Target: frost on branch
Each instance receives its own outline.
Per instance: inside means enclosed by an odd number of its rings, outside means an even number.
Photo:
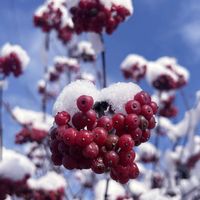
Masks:
[[[23,49],[18,45],[12,45],[8,43],[7,43],[2,47],[0,57],[0,73],[4,74],[5,76],[9,76],[12,72],[14,76],[17,77],[22,74],[25,69],[29,63],[30,59],[25,50]]]

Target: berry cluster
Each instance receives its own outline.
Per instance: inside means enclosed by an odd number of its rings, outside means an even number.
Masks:
[[[10,53],[9,55],[2,57],[0,57],[0,73],[2,73],[6,76],[9,76],[12,72],[14,76],[17,77],[22,74],[23,69],[22,68],[22,64],[19,58],[16,53]]]
[[[153,115],[157,113],[157,107],[156,103],[152,102],[150,96],[145,92],[143,91],[136,94],[133,98],[124,105],[127,114],[115,113],[111,116],[103,115],[94,110],[95,106],[93,98],[90,96],[82,95],[77,100],[77,106],[80,111],[71,116],[68,113],[64,111],[56,113],[55,120],[57,127],[53,127],[50,132],[51,136],[50,147],[52,154],[52,160],[55,165],[63,165],[65,168],[70,170],[75,169],[87,169],[91,168],[95,173],[100,174],[107,172],[110,172],[111,178],[123,184],[127,182],[131,179],[136,178],[139,174],[138,167],[134,161],[135,157],[135,153],[133,150],[134,146],[137,146],[149,140],[150,136],[150,129],[155,128],[155,119]]]
[[[131,15],[130,11],[122,5],[118,5],[112,4],[112,7],[109,9],[103,4],[98,0],[80,0],[77,6],[71,8],[70,10],[72,15],[72,19],[74,23],[74,27],[75,31],[79,34],[83,32],[92,32],[101,33],[105,30],[108,34],[112,34],[113,31],[117,28],[119,24],[125,20],[129,15]]]
[[[47,132],[45,131],[33,128],[24,128],[18,133],[17,134],[15,138],[15,143],[18,144],[23,144],[29,142],[35,142],[40,143],[46,138],[47,134]]]

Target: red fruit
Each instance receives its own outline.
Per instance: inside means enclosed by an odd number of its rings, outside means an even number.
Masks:
[[[77,131],[73,128],[68,128],[68,130],[67,128],[63,134],[63,140],[65,144],[70,145],[74,145],[76,140]]]
[[[84,117],[83,115],[84,120],[86,123],[87,127],[93,127],[95,123],[97,118],[96,113],[94,110],[89,110],[88,112],[84,113]]]
[[[139,117],[135,114],[130,114],[126,116],[125,121],[125,128],[130,131],[134,130],[134,129],[138,128],[138,127],[140,123]]]
[[[50,143],[50,149],[53,154],[59,154],[58,148],[59,142],[58,140],[52,140]]]
[[[119,157],[117,153],[114,151],[110,151],[106,153],[105,154],[103,160],[106,167],[113,167],[117,165],[119,161]]]
[[[143,116],[139,116],[140,120],[140,125],[139,126],[141,130],[146,130],[148,128],[149,124],[148,120]]]
[[[118,114],[120,113],[116,114],[112,117],[113,125],[113,126],[116,130],[120,130],[124,128],[124,126],[125,118],[123,114]]]
[[[153,114],[156,114],[158,110],[158,107],[156,103],[152,101],[150,104],[151,107],[153,111]]]
[[[141,113],[145,118],[149,120],[153,115],[153,111],[151,107],[148,105],[143,105],[142,108]]]
[[[75,159],[74,159],[70,156],[69,155],[65,155],[62,160],[62,163],[65,168],[71,170],[77,168],[78,165]]]
[[[62,165],[62,155],[60,154],[54,154],[54,152],[51,156],[51,159],[54,165],[58,166]]]
[[[137,178],[139,174],[139,170],[137,165],[135,164],[137,163],[131,163],[133,164],[129,166],[129,171],[128,169],[129,173],[129,177],[132,179],[133,179]]]
[[[131,132],[132,139],[135,141],[139,141],[142,136],[142,130],[140,128],[136,128],[133,132]]]
[[[65,155],[65,154],[69,154],[69,146],[67,146],[64,142],[60,142],[58,146],[58,150],[60,154]]]
[[[141,111],[141,106],[139,102],[135,100],[132,100],[128,101],[125,105],[125,109],[128,115],[129,114],[135,114],[139,115]]]
[[[93,134],[90,132],[85,130],[81,130],[78,134],[77,132],[76,139],[76,144],[80,146],[81,147],[85,147],[90,144],[93,140]]]
[[[81,96],[77,99],[77,106],[80,111],[85,112],[89,111],[92,107],[94,103],[94,101],[92,97],[91,96],[83,95]]]
[[[120,151],[119,154],[119,159],[120,159],[119,163],[123,166],[127,166],[133,163],[133,162],[135,158],[135,152],[131,150],[131,151],[126,152],[128,151]]]
[[[149,127],[149,129],[153,129],[156,125],[156,122],[154,117],[152,117],[149,121],[148,129]]]
[[[106,169],[105,165],[104,165],[102,157],[99,157],[97,158],[92,161],[91,168],[95,173],[100,174],[104,173]]]
[[[151,102],[151,98],[148,93],[147,93],[143,91],[142,91],[138,93],[134,96],[134,100],[137,100],[141,105],[145,105],[145,104],[149,105]]]
[[[108,135],[105,145],[107,150],[111,150],[115,149],[116,146],[118,142],[119,138],[117,135]]]
[[[72,123],[76,129],[77,128],[79,130],[84,128],[86,125],[86,121],[84,117],[84,114],[80,112],[76,113],[72,118]]]
[[[123,135],[119,138],[118,143],[119,144],[117,144],[120,149],[124,151],[128,151],[132,150],[132,149],[134,146],[134,141],[132,139],[131,135],[127,134]]]
[[[83,149],[83,155],[88,158],[92,158],[92,159],[97,157],[98,153],[99,153],[99,149],[98,145],[94,142],[91,143]]]
[[[108,118],[110,117],[104,116],[100,118],[99,119],[97,125],[98,127],[102,127],[108,131],[111,131],[113,127],[113,124],[112,119]]]
[[[142,131],[142,136],[140,140],[142,143],[147,142],[150,138],[150,133],[149,129],[145,129],[147,130]]]
[[[49,132],[50,134],[50,136],[52,140],[56,139],[56,135],[59,134],[57,132],[57,128],[53,127],[52,127]]]
[[[66,126],[62,125],[64,126],[59,126],[57,129],[58,134],[56,135],[56,139],[60,141],[61,141],[63,140],[63,136],[66,130],[67,130],[67,126]]]
[[[105,144],[108,134],[107,132],[104,128],[98,127],[96,128],[92,131],[94,136],[94,142],[99,146],[103,146]]]
[[[129,176],[129,171],[127,166],[118,165],[112,169],[113,173],[116,174],[117,174],[118,178],[119,179],[123,179],[121,178],[127,179]]]
[[[70,120],[70,116],[67,112],[63,111],[62,112],[58,112],[55,117],[55,123],[59,126],[66,125]]]

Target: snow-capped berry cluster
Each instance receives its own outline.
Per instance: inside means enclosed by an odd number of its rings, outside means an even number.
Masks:
[[[57,0],[59,1],[53,0],[48,0],[41,6],[35,12],[33,20],[36,27],[40,27],[44,32],[49,32],[52,30],[56,30],[58,35],[58,38],[64,43],[66,43],[71,40],[73,32],[73,23],[69,13],[66,7],[65,1],[63,0]]]
[[[155,128],[155,120],[154,115],[157,111],[157,107],[156,103],[151,101],[151,97],[145,92],[141,91],[134,96],[127,102],[123,106],[126,114],[114,111],[107,102],[95,102],[95,99],[89,95],[81,95],[76,100],[76,106],[78,111],[70,115],[69,112],[65,111],[58,112],[55,116],[55,122],[56,126],[52,127],[50,132],[51,138],[50,147],[52,154],[52,160],[55,165],[62,165],[67,169],[92,169],[95,173],[100,174],[107,172],[110,172],[111,178],[123,184],[127,182],[131,179],[136,178],[139,174],[139,169],[134,161],[135,157],[134,147],[148,141],[150,137],[150,129]],[[111,112],[105,112],[105,110],[109,111]]]
[[[48,133],[47,131],[46,133],[46,131],[33,128],[23,128],[21,131],[16,134],[15,139],[15,143],[17,144],[21,144],[29,142],[34,142],[41,143],[46,137]]]
[[[103,0],[80,0],[76,1],[72,0],[67,0],[67,2],[66,3],[72,15],[72,19],[74,23],[74,27],[75,31],[79,34],[83,32],[92,32],[101,33],[105,31],[109,34],[111,34],[118,26],[121,22],[122,22],[129,16],[133,13],[133,8],[131,0],[111,0],[107,1]]]
[[[21,75],[28,64],[30,59],[29,58],[26,52],[18,45],[12,45],[8,43],[7,43],[2,47],[1,51],[0,60],[0,73],[4,75],[5,76],[9,76],[12,72],[14,76],[17,77]]]
[[[142,79],[146,74],[147,63],[146,59],[139,55],[131,54],[129,55],[128,55],[122,63],[121,65],[121,69],[125,78],[128,79],[132,79],[136,81],[138,81]]]
[[[97,82],[96,81],[96,80],[95,76],[91,73],[84,72],[79,74],[78,74],[75,79],[78,80],[84,80],[91,81],[93,83]]]

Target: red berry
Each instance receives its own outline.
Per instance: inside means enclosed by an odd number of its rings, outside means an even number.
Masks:
[[[148,93],[147,93],[143,91],[142,91],[138,93],[134,96],[134,100],[137,100],[141,105],[145,105],[145,104],[149,105],[151,102],[151,98]]]
[[[156,122],[154,117],[152,117],[149,121],[148,129],[149,127],[149,129],[153,129],[156,125]]]
[[[151,107],[148,105],[143,105],[142,108],[141,113],[145,118],[149,120],[153,115],[153,111]]]
[[[106,169],[105,165],[104,165],[102,157],[99,157],[97,158],[92,161],[91,168],[95,173],[100,174],[104,173]]]
[[[99,152],[99,148],[97,144],[93,142],[91,143],[83,149],[83,155],[88,158],[96,158]]]
[[[105,144],[108,134],[107,132],[104,128],[98,127],[96,128],[92,131],[94,135],[94,142],[99,146],[103,146]]]
[[[131,150],[132,151],[120,151],[119,154],[120,163],[122,166],[126,166],[132,164],[135,158],[135,152]]]
[[[72,118],[72,123],[76,129],[77,128],[79,130],[84,128],[86,125],[86,121],[84,117],[84,114],[80,112],[76,113]]]
[[[132,130],[136,129],[139,125],[140,123],[139,117],[135,114],[130,114],[126,116],[125,121],[125,127],[126,129],[131,131]]]
[[[119,138],[118,142],[117,146],[118,144],[118,147],[124,151],[128,151],[132,150],[132,149],[134,146],[134,141],[132,139],[131,135],[127,134],[124,135],[123,135]]]
[[[140,140],[142,143],[147,142],[150,138],[150,133],[149,129],[145,129],[147,130],[142,131],[142,136]]]
[[[107,150],[111,150],[115,149],[116,146],[118,142],[119,138],[117,135],[109,135],[107,138],[105,145]]]
[[[126,109],[127,114],[138,114],[136,115],[140,114],[141,110],[141,106],[139,102],[135,100],[131,100],[127,102],[125,106],[125,111]]]
[[[67,112],[63,111],[62,112],[58,112],[55,117],[55,123],[59,126],[66,125],[70,120],[70,116]]]
[[[64,142],[60,142],[58,146],[58,150],[60,154],[64,155],[69,154],[69,146],[67,146]]]
[[[131,163],[133,164],[129,166],[129,176],[132,180],[133,179],[137,178],[139,174],[139,170],[137,165],[135,164],[137,163]]]
[[[84,113],[84,117],[83,115],[84,120],[86,123],[87,127],[93,127],[95,123],[97,118],[96,113],[94,110],[89,110],[88,112]]]
[[[143,116],[138,117],[140,118],[140,125],[139,126],[141,130],[146,130],[148,128],[149,124],[148,120]]]
[[[123,114],[118,114],[120,113],[116,114],[112,117],[113,125],[113,126],[116,130],[120,130],[124,128],[124,124],[125,118]]]
[[[63,140],[65,144],[70,145],[74,145],[75,143],[77,132],[74,128],[68,128],[68,130],[67,128],[63,134]]]
[[[153,111],[153,114],[156,114],[158,110],[158,107],[156,103],[152,101],[150,104],[151,107]]]
[[[76,160],[71,157],[72,156],[66,155],[63,157],[62,163],[65,168],[71,170],[77,168],[78,165],[77,164]]]
[[[60,154],[54,154],[54,152],[51,156],[51,159],[54,165],[58,166],[62,165],[62,155]]]
[[[104,155],[104,156],[103,160],[106,167],[113,167],[117,165],[119,161],[119,157],[117,153],[114,151],[110,151],[108,152]]]
[[[139,141],[142,136],[142,130],[140,128],[136,128],[133,132],[131,132],[132,139],[135,141]]]
[[[127,166],[118,165],[112,169],[113,173],[116,174],[117,174],[119,180],[120,179],[125,179],[129,178],[129,171]]]
[[[102,116],[104,117],[99,118],[97,125],[98,127],[102,127],[106,129],[107,131],[111,131],[113,127],[113,124],[112,119],[106,116]]]
[[[52,140],[50,143],[50,149],[53,154],[59,154],[58,148],[59,142],[59,141],[55,139],[56,140]]]
[[[77,107],[78,107],[80,111],[85,112],[89,111],[92,107],[94,103],[94,101],[92,97],[91,96],[84,95],[80,96],[77,100]]]
[[[85,147],[90,144],[93,140],[93,134],[90,132],[85,130],[81,130],[78,134],[77,132],[76,139],[76,144],[82,147]]]
[[[56,139],[56,135],[58,134],[57,129],[58,128],[52,127],[49,132],[50,134],[50,136],[52,140]]]

